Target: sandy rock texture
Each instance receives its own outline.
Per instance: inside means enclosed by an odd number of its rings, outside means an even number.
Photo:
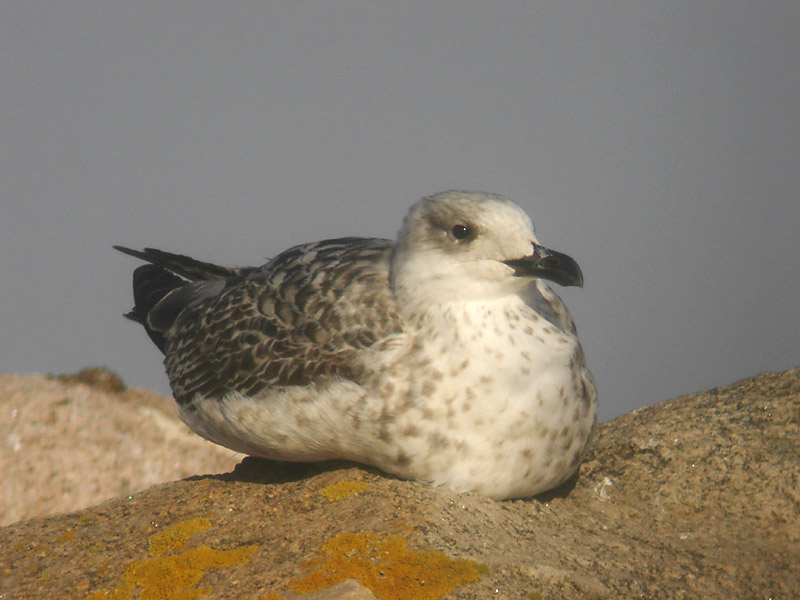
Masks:
[[[0,528],[0,594],[5,598],[71,597],[80,599],[233,598],[260,600],[424,599],[687,598],[799,598],[800,590],[800,369],[755,378],[641,409],[600,426],[594,446],[577,477],[555,491],[533,499],[499,502],[397,479],[349,464],[293,465],[246,458],[233,472],[167,483],[72,514],[38,518]]]
[[[129,494],[159,483],[201,473],[230,471],[243,456],[208,442],[193,433],[175,417],[175,400],[144,390],[125,387],[119,377],[104,369],[88,368],[76,374],[54,377],[39,375],[0,374],[0,471],[3,481],[0,491],[0,525],[36,516],[78,510],[98,503],[111,497]]]

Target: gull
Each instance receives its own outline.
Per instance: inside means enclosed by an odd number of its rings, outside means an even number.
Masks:
[[[135,308],[125,316],[140,323],[164,355],[166,369],[182,420],[200,436],[238,452],[270,459],[299,462],[344,459],[372,465],[397,476],[499,499],[529,497],[559,486],[576,471],[589,443],[597,418],[597,395],[570,313],[546,281],[565,286],[583,286],[583,274],[574,259],[539,244],[530,219],[521,207],[500,195],[450,190],[422,199],[411,207],[395,240],[349,237],[293,246],[259,267],[229,268],[150,248],[139,251],[115,245],[115,249],[148,262],[133,273]]]

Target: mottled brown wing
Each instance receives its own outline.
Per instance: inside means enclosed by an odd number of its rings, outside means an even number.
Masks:
[[[390,240],[343,238],[299,246],[288,250],[215,296],[186,307],[168,332],[165,362],[175,397],[181,403],[189,402],[196,393],[217,398],[231,390],[253,395],[270,386],[305,385],[322,376],[337,376],[358,380],[359,374],[354,355],[385,337],[402,330],[388,282],[389,257],[393,246]]]

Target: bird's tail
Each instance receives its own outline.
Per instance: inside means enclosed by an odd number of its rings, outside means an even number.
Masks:
[[[185,255],[175,254],[152,248],[146,248],[141,251],[117,245],[112,247],[123,253],[140,259],[152,264],[157,265],[190,281],[195,281],[215,279],[225,279],[236,277],[241,274],[241,270],[214,264],[197,260]]]
[[[249,269],[234,269],[200,261],[187,256],[166,252],[148,247],[141,251],[114,245],[115,249],[121,252],[148,262],[134,270],[133,277],[134,308],[124,315],[143,326],[151,339],[161,351],[165,352],[166,340],[164,335],[184,308],[194,301],[217,294],[224,286],[226,280],[242,276]]]

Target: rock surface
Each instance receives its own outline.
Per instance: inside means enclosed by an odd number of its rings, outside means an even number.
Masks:
[[[768,374],[639,410],[602,425],[579,476],[552,493],[532,499],[501,502],[396,479],[366,468],[344,464],[295,465],[246,459],[230,474],[201,476],[165,484],[73,514],[37,518],[0,528],[0,597],[9,598],[66,597],[84,599],[231,598],[269,600],[492,598],[798,598],[800,591],[800,368],[777,374]]]
[[[148,391],[125,387],[120,378],[105,369],[87,368],[76,374],[57,377],[37,375],[0,374],[0,468],[3,484],[0,488],[0,525],[37,516],[81,509],[115,496],[130,494],[158,483],[182,478],[198,473],[231,470],[243,456],[209,443],[193,433],[175,417],[174,400]]]

